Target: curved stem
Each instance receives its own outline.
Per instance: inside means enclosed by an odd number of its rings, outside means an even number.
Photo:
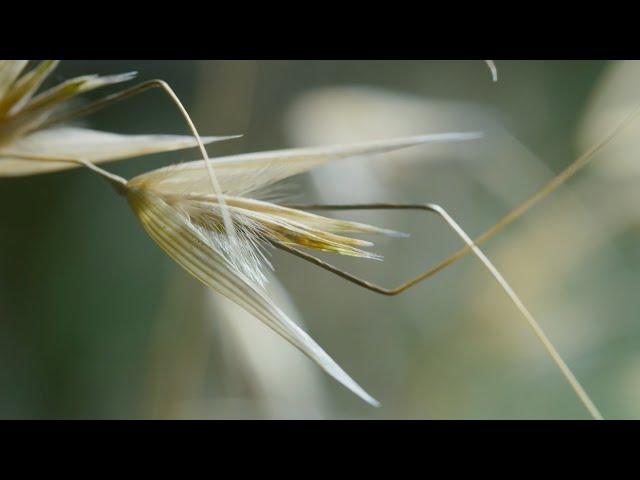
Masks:
[[[104,178],[115,187],[120,193],[127,186],[127,180],[117,175],[107,171],[99,167],[93,163],[79,158],[65,157],[52,156],[33,154],[25,154],[15,153],[8,151],[6,155],[16,159],[38,161],[68,163],[86,167]]]
[[[580,400],[593,418],[597,420],[603,420],[602,416],[597,408],[566,363],[562,358],[539,324],[506,280],[493,264],[477,245],[441,206],[434,204],[381,204],[349,205],[286,205],[290,208],[296,208],[304,210],[366,210],[389,209],[417,209],[436,214],[445,221],[448,225],[465,243],[467,248],[479,259],[494,278],[526,320],[529,325]],[[396,295],[405,291],[433,274],[431,269],[425,273],[393,289],[384,288],[354,276],[300,250],[276,242],[272,242],[275,246],[336,274],[349,281],[370,290],[387,295]]]

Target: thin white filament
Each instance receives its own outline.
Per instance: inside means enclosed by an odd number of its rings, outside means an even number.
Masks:
[[[230,241],[232,245],[236,245],[236,234],[230,212],[226,205],[223,195],[221,187],[215,175],[212,164],[205,147],[196,128],[187,111],[175,93],[167,83],[161,80],[156,81],[161,87],[170,97],[176,105],[184,118],[198,144],[199,149],[206,165],[208,174],[215,194],[220,200],[221,211],[224,225]]]
[[[492,79],[494,83],[498,81],[498,73],[497,68],[494,61],[492,60],[484,60],[490,71],[492,75]]]

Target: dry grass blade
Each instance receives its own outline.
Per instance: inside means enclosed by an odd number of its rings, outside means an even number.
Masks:
[[[481,138],[482,134],[473,132],[445,133],[359,143],[350,145],[296,149],[252,153],[216,158],[215,168],[223,193],[230,195],[245,195],[258,189],[272,184],[278,181],[333,161],[367,155],[374,155],[428,143],[472,140]],[[206,163],[200,160],[163,168],[146,173],[132,179],[132,184],[143,185],[155,191],[165,193],[206,193],[210,191],[206,170]]]
[[[67,162],[33,161],[33,157],[52,157],[77,158],[96,163],[112,161],[158,153],[197,147],[199,143],[191,136],[167,135],[124,135],[73,127],[54,127],[29,134],[14,141],[5,147],[0,146],[0,176],[20,176],[37,174],[73,168],[79,165]],[[236,137],[203,137],[202,142],[207,143],[228,140]],[[25,157],[32,157],[26,161]]]

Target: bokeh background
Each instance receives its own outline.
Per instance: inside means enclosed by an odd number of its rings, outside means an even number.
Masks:
[[[0,418],[400,418],[506,419],[513,418],[587,418],[585,411],[518,312],[475,258],[469,257],[399,297],[383,298],[279,251],[273,254],[272,294],[355,380],[383,403],[375,410],[344,389],[285,341],[231,303],[205,289],[163,254],[144,232],[124,201],[100,180],[82,169],[32,177],[0,180]],[[191,113],[202,134],[245,134],[241,139],[209,147],[211,156],[271,149],[352,142],[425,133],[472,130],[485,132],[480,141],[423,146],[371,159],[355,159],[322,168],[286,184],[295,200],[333,202],[434,202],[443,205],[472,236],[481,233],[612,129],[640,101],[639,62],[573,61],[497,61],[500,82],[494,84],[483,61],[64,61],[49,81],[56,82],[79,74],[139,71],[139,80],[162,78],[172,85]],[[488,243],[484,248],[531,310],[607,418],[640,417],[640,335],[638,282],[640,278],[639,197],[639,119],[566,186]],[[459,248],[461,242],[436,218],[408,212],[351,213],[342,216],[411,233],[408,239],[376,239],[376,251],[385,255],[384,263],[345,258],[330,260],[359,275],[390,287],[417,274]],[[122,133],[188,133],[177,111],[157,90],[141,95],[85,120],[90,127]],[[126,178],[166,164],[198,158],[196,150],[115,162],[107,167]]]

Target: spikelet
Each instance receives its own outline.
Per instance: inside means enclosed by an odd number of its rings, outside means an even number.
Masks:
[[[69,100],[83,93],[132,79],[136,75],[132,73],[109,76],[87,75],[70,79],[41,93],[36,93],[43,82],[59,63],[51,60],[43,61],[24,74],[28,62],[23,60],[0,60],[0,176],[21,176],[48,172],[77,167],[75,163],[29,160],[24,157],[50,157],[79,158],[94,163],[124,159],[155,153],[197,147],[197,140],[190,136],[166,135],[123,135],[73,127],[45,124],[53,114],[65,109]],[[234,137],[204,137],[202,142],[209,143]]]
[[[149,235],[171,258],[204,284],[235,302],[265,323],[321,366],[326,372],[370,404],[377,405],[377,401],[363,390],[322,348],[273,303],[262,288],[265,278],[261,268],[267,261],[261,249],[267,242],[280,243],[364,258],[380,258],[364,249],[372,243],[344,235],[350,233],[399,235],[395,232],[359,223],[332,219],[252,198],[251,193],[265,186],[328,162],[363,155],[372,155],[435,141],[476,139],[479,135],[463,133],[421,136],[343,146],[265,152],[218,158],[215,163],[217,176],[236,229],[239,247],[232,250],[229,239],[223,230],[219,199],[209,193],[206,166],[202,161],[190,162],[148,172],[118,186]],[[231,257],[232,252],[243,252],[241,261]]]

